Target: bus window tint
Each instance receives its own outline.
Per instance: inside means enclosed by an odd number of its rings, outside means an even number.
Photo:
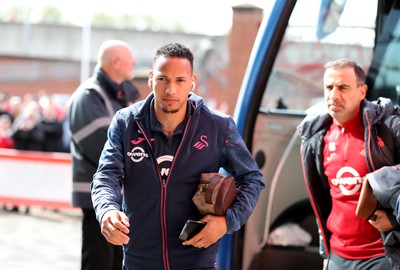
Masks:
[[[382,33],[377,42],[374,58],[372,62],[367,83],[370,87],[368,93],[368,99],[373,100],[377,99],[379,97],[384,96],[390,98],[394,103],[399,104],[400,102],[400,79],[398,73],[399,73],[400,53],[400,7],[398,3],[390,12],[383,23]]]

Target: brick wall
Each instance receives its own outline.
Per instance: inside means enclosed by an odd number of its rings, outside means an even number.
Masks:
[[[262,19],[262,10],[251,5],[241,5],[233,8],[233,19],[232,30],[229,39],[229,54],[231,60],[227,72],[229,80],[227,94],[230,98],[228,101],[231,113],[233,113],[233,108],[235,107],[236,101],[247,66],[248,62]]]

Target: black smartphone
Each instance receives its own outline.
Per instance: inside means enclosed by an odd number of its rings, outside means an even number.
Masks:
[[[204,222],[193,220],[189,220],[191,219],[187,220],[180,234],[179,238],[184,241],[191,239],[191,238],[197,234],[205,227],[206,223]]]

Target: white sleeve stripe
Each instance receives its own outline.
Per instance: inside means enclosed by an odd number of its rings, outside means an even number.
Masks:
[[[73,185],[73,191],[76,192],[82,192],[86,193],[89,192],[90,194],[91,190],[91,183],[89,182],[74,182]]]
[[[97,130],[100,128],[105,127],[109,127],[110,123],[111,123],[112,119],[111,117],[103,117],[95,120],[89,124],[83,127],[83,128],[72,134],[73,140],[74,138],[75,143],[79,144],[78,143],[92,134]]]

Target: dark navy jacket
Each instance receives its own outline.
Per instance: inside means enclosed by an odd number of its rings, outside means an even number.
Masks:
[[[71,136],[71,149],[73,169],[73,183],[72,206],[88,209],[93,209],[90,192],[91,192],[90,185],[97,168],[99,159],[103,146],[107,139],[107,131],[115,112],[127,105],[126,100],[118,98],[119,85],[114,82],[100,69],[96,69],[92,77],[80,85],[71,97],[68,106],[68,119]],[[100,89],[103,96],[95,89]]]
[[[237,230],[245,223],[255,207],[260,191],[264,187],[262,174],[237,131],[232,118],[212,111],[204,105],[201,98],[191,92],[188,103],[190,107],[183,129],[182,139],[174,156],[167,177],[163,180],[159,166],[160,161],[154,154],[157,147],[165,147],[167,143],[155,136],[152,127],[153,93],[147,99],[117,112],[109,129],[107,142],[100,158],[100,164],[92,184],[92,199],[99,222],[106,211],[120,208],[118,195],[123,187],[124,200],[122,208],[129,218],[131,226],[130,235],[130,243],[124,246],[125,266],[129,269],[179,269],[206,268],[215,266],[218,243],[206,249],[198,249],[191,246],[183,246],[179,236],[186,219],[202,219],[201,215],[192,201],[201,173],[208,172],[217,172],[221,167],[234,176],[238,190],[237,198],[232,208],[228,209],[226,216],[229,234]]]

